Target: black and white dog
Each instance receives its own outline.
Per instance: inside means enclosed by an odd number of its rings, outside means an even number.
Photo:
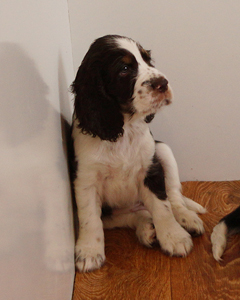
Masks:
[[[205,209],[198,204],[182,195],[177,165],[171,150],[166,144],[154,140],[147,124],[151,121],[160,108],[171,103],[172,99],[172,91],[165,76],[156,69],[152,63],[150,52],[143,49],[139,44],[128,38],[115,35],[109,35],[97,39],[90,47],[82,62],[72,86],[72,90],[75,96],[72,135],[74,146],[77,169],[75,175],[74,186],[80,227],[80,231],[76,245],[76,265],[79,271],[85,272],[100,268],[105,260],[104,245],[104,233],[103,228],[111,228],[128,226],[136,230],[136,234],[140,242],[149,248],[156,239],[165,253],[176,256],[186,256],[192,248],[193,244],[190,234],[199,235],[204,232],[203,222],[195,213],[204,213]],[[107,207],[111,207],[111,214],[102,215],[102,210]]]
[[[233,234],[240,233],[240,205],[238,208],[226,216],[214,227],[213,232],[211,236],[212,248],[214,258],[218,261],[221,261],[221,257],[226,247],[227,241],[227,237]]]

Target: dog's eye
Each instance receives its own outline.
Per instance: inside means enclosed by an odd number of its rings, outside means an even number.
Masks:
[[[120,72],[120,76],[123,77],[129,74],[130,69],[129,66],[125,65]]]

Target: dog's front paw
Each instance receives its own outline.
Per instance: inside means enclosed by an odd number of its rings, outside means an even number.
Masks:
[[[173,256],[184,257],[188,255],[191,250],[193,246],[193,243],[190,234],[187,232],[176,222],[176,224],[174,224],[170,227],[165,228],[159,232],[158,230],[157,233],[157,237],[161,247],[164,252],[168,255]]]
[[[201,220],[195,212],[187,209],[188,208],[183,207],[181,208],[173,208],[173,212],[176,219],[179,224],[188,231],[191,235],[196,236],[198,236],[204,233],[205,230],[204,229],[202,220]]]
[[[191,199],[184,196],[183,195],[183,199],[187,208],[190,210],[200,214],[205,214],[207,211],[204,207],[199,204]]]
[[[86,245],[80,242],[76,245],[75,253],[76,255],[76,265],[77,269],[81,272],[87,272],[95,270],[100,268],[103,264],[105,260],[104,247],[96,245],[89,246],[91,245],[88,244]]]

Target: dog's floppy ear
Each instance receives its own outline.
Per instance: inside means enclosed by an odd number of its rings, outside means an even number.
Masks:
[[[72,85],[72,91],[75,96],[75,104],[74,102],[76,116],[79,122],[79,127],[84,134],[89,134],[94,137],[98,136],[103,140],[116,141],[118,137],[123,135],[123,116],[120,109],[120,106],[116,99],[111,98],[106,92],[104,79],[101,73],[102,69],[101,59],[88,52],[79,68],[75,79]]]

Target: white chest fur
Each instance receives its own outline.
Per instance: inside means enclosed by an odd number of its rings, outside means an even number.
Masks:
[[[105,202],[112,206],[124,206],[129,203],[133,203],[139,200],[138,195],[139,187],[143,182],[145,176],[153,157],[155,149],[155,143],[149,131],[148,125],[143,120],[136,123],[125,124],[124,129],[124,135],[117,140],[117,142],[102,141],[98,138],[93,138],[87,135],[79,134],[79,129],[74,128],[75,134],[73,133],[76,157],[78,161],[78,177],[82,184],[87,188],[95,185],[98,195],[101,195],[101,202]]]

